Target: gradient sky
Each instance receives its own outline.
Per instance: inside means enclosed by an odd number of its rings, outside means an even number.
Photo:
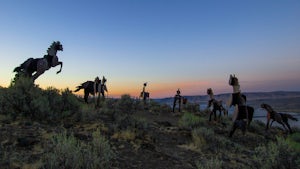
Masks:
[[[232,87],[228,85],[229,74],[236,74],[239,78],[242,92],[267,91],[300,91],[300,0],[202,0],[109,0],[105,1],[95,0],[2,0],[0,4],[0,86],[8,87],[14,76],[13,69],[30,57],[43,57],[51,43],[60,40],[65,50],[57,54],[64,65],[61,74],[56,74],[60,66],[52,68],[39,77],[35,83],[44,88],[51,86],[60,89],[68,88],[74,90],[76,86],[87,80],[92,80],[97,76],[105,76],[108,80],[109,97],[117,97],[123,94],[138,96],[143,86],[143,82],[148,82],[147,90],[152,98],[165,97],[173,97],[177,89],[181,89],[183,95],[204,95],[209,87],[213,88],[214,93],[232,92]]]

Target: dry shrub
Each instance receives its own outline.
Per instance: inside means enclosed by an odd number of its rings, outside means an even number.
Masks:
[[[96,130],[93,134],[93,140],[87,143],[81,142],[72,135],[68,136],[65,132],[57,135],[52,138],[53,147],[50,152],[44,154],[43,159],[44,164],[43,168],[51,169],[64,168],[80,168],[93,169],[106,168],[110,168],[112,164],[111,160],[114,158],[114,154],[110,147],[108,141],[101,135],[99,130]]]

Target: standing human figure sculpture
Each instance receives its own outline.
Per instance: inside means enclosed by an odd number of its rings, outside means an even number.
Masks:
[[[107,79],[103,76],[101,83],[100,93],[101,93],[103,101],[104,99],[105,101],[105,91],[107,93],[108,92],[106,84]]]
[[[231,98],[231,99],[229,102],[229,106],[235,106],[234,108],[234,112],[232,117],[233,125],[231,131],[230,129],[229,137],[233,137],[232,136],[237,128],[239,128],[242,130],[243,134],[245,134],[247,126],[249,126],[251,121],[252,121],[254,110],[254,108],[250,106],[247,106],[246,103],[247,100],[245,95],[241,93],[239,82],[237,77],[230,75],[229,81],[229,85],[233,87],[233,92]]]
[[[174,95],[173,108],[173,113],[175,113],[175,108],[178,101],[178,111],[181,112],[181,106],[182,96],[180,95],[181,93],[179,88],[176,92],[175,97]]]
[[[145,89],[147,85],[147,83],[146,81],[143,85],[143,88],[141,93],[140,94],[140,99],[141,97],[144,102],[145,104],[146,102],[146,100],[149,99],[150,94],[148,93],[150,92],[146,92]]]
[[[60,69],[61,70],[57,71],[57,74],[61,72],[63,64],[63,63],[58,60],[57,51],[63,51],[63,47],[61,43],[58,41],[54,41],[49,48],[48,47],[47,54],[42,58],[30,58],[28,59],[13,70],[13,72],[17,72],[16,77],[22,74],[26,76],[31,77],[33,80],[34,81],[42,74],[47,70],[58,65],[60,65]]]

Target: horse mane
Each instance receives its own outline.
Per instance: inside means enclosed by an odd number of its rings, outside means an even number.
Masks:
[[[56,51],[56,46],[59,45],[60,45],[60,41],[54,41],[47,50],[47,54],[53,56],[53,53],[57,52]]]
[[[271,113],[274,112],[273,108],[269,105],[265,103],[261,104],[261,107],[265,109],[269,112]]]

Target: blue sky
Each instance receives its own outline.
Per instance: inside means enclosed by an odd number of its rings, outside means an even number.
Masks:
[[[108,80],[109,96],[118,96],[127,93],[137,97],[144,82],[148,82],[147,89],[152,97],[166,97],[173,96],[179,87],[184,95],[194,95],[205,94],[207,88],[212,87],[216,93],[231,92],[232,88],[227,84],[230,73],[239,76],[242,92],[287,90],[292,91],[300,91],[300,1],[292,0],[241,1],[223,0],[201,1],[185,0],[114,0],[107,1],[95,0],[77,1],[59,0],[29,0],[25,1],[17,0],[2,0],[0,4],[0,53],[1,63],[0,86],[7,87],[14,76],[13,69],[30,57],[42,57],[51,43],[59,39],[63,45],[64,51],[58,53],[59,58],[64,64],[61,74],[56,74],[60,66],[50,69],[37,79],[35,83],[45,88],[51,86],[61,89],[68,88],[72,90],[81,83],[87,80],[92,80],[97,76],[105,76]]]

